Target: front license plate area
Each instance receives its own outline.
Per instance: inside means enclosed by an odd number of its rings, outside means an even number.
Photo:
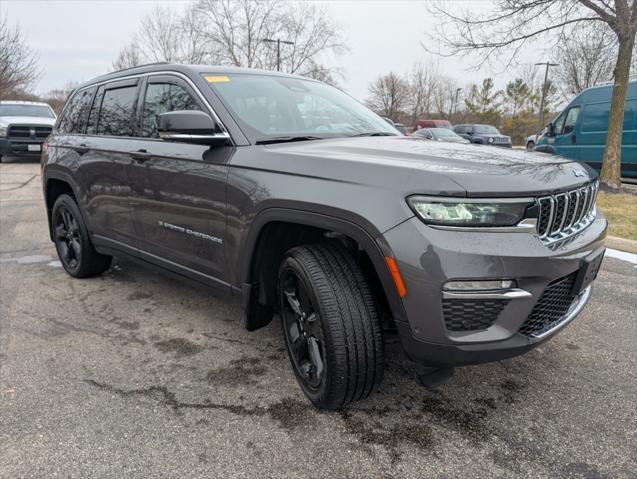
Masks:
[[[41,151],[41,145],[37,144],[31,144],[27,146],[28,151],[32,151],[37,152]]]
[[[605,250],[584,259],[576,278],[573,291],[577,294],[581,293],[585,289],[595,280],[601,266]]]

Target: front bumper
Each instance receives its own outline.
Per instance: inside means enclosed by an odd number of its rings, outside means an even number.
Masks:
[[[40,156],[42,151],[42,146],[45,140],[43,139],[18,139],[0,138],[0,155],[7,156]],[[39,151],[29,151],[29,145],[39,145]]]
[[[407,322],[396,321],[403,348],[412,359],[429,365],[448,366],[489,362],[519,355],[531,349],[552,336],[573,320],[587,302],[590,292],[589,288],[556,325],[540,335],[521,334],[520,331],[549,286],[559,280],[577,274],[584,259],[602,253],[607,224],[606,220],[598,213],[597,217],[586,229],[562,242],[548,246],[544,244],[534,235],[527,233],[468,232],[441,230],[429,227],[415,217],[386,232],[383,237],[397,263],[408,293],[402,299]],[[468,330],[451,330],[445,319],[442,290],[444,283],[453,280],[488,280],[492,279],[511,279],[516,281],[518,288],[531,294],[509,300],[497,315],[497,319],[485,327]]]

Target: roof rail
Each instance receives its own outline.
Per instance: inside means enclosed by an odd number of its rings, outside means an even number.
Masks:
[[[154,62],[137,65],[118,70],[116,70],[110,73],[115,73],[127,71],[132,69],[150,66],[157,65],[162,65],[171,64],[171,62],[163,61],[159,62]]]

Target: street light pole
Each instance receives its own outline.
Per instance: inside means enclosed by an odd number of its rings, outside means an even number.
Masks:
[[[281,56],[280,49],[281,43],[289,45],[294,45],[294,42],[279,39],[279,38],[275,39],[265,38],[261,41],[268,43],[276,43],[277,47],[277,71],[280,71],[281,60]]]
[[[455,93],[455,97],[453,107],[453,113],[455,114],[457,110],[458,99],[458,95],[461,90],[462,92],[462,88],[457,88]],[[451,118],[450,119],[451,121]]]
[[[553,66],[559,66],[559,64],[552,63],[548,62],[544,62],[540,63],[535,63],[536,66],[546,66],[544,80],[542,90],[540,110],[540,126],[538,131],[544,128],[544,107],[546,96],[546,92],[548,77],[549,68]]]

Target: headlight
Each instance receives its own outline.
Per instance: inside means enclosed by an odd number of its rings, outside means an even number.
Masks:
[[[513,226],[519,223],[525,217],[527,208],[534,203],[530,200],[508,200],[485,202],[464,200],[460,199],[456,200],[418,196],[412,196],[406,200],[414,211],[425,223],[434,225],[487,227],[492,226]]]
[[[488,140],[489,143],[494,143],[494,139],[493,137],[489,137]]]
[[[7,135],[7,131],[8,127],[6,126],[0,126],[0,137],[6,137]]]

